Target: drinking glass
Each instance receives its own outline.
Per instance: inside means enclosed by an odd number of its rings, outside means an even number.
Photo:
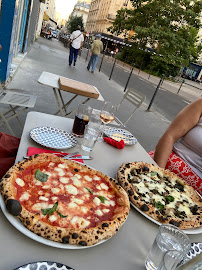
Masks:
[[[159,265],[158,270],[175,270],[183,261],[184,255],[181,251],[175,250],[168,250],[163,256],[162,260]]]
[[[103,135],[105,127],[105,124],[108,124],[112,122],[113,120],[114,122],[115,117],[114,113],[115,113],[116,108],[111,102],[107,101],[104,104],[104,105],[100,113],[100,118],[103,123],[102,131],[102,135],[101,136],[103,142]]]
[[[160,226],[156,237],[149,253],[145,262],[146,269],[154,270],[158,269],[159,266],[165,252],[169,250],[176,250],[181,252],[185,257],[191,246],[188,236],[178,228],[175,226],[170,224],[166,224]]]
[[[79,137],[83,137],[85,128],[89,121],[90,115],[92,111],[92,108],[89,106],[85,104],[79,104],[77,109],[73,126],[72,132],[74,136]]]
[[[91,126],[86,126],[84,133],[84,137],[82,142],[81,147],[83,150],[88,152],[92,151],[97,139],[99,135],[99,129],[94,128]]]

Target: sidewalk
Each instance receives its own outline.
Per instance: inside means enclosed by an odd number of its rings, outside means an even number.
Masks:
[[[69,53],[67,49],[64,49],[63,44],[56,40],[49,41],[40,38],[37,42],[35,42],[31,49],[19,66],[11,82],[9,83],[8,88],[13,89],[20,89],[34,95],[38,96],[36,104],[33,110],[49,114],[54,114],[58,109],[54,95],[54,94],[51,88],[40,84],[37,81],[43,71],[45,71],[68,77],[72,79],[91,84],[97,87],[105,99],[110,101],[114,104],[118,104],[120,101],[124,93],[122,87],[112,80],[110,82],[107,76],[100,72],[90,73],[86,68],[87,64],[83,58],[79,58],[75,67],[69,67],[68,62]],[[138,140],[147,151],[152,150],[156,147],[155,146],[169,124],[170,123],[155,111],[149,112],[145,111],[148,105],[144,103],[135,113],[132,119],[128,123],[127,128]],[[118,116],[121,120],[127,119],[127,118],[132,110],[132,106],[126,102],[120,109]],[[16,120],[10,122],[16,136],[20,137],[22,130],[20,126],[18,126]],[[102,107],[102,103],[96,100],[90,100],[89,105],[99,109]],[[85,99],[82,97],[77,97],[72,106],[75,107]],[[63,95],[65,99],[70,99],[72,94],[64,92]],[[20,118],[24,124],[26,117],[26,112]],[[1,127],[1,132],[9,133],[5,127]],[[70,117],[74,118],[74,114]]]

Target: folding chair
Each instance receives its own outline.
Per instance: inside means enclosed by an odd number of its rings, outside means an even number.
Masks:
[[[133,88],[131,88],[127,90],[123,97],[123,98],[120,103],[117,107],[117,111],[124,100],[126,100],[135,105],[135,108],[126,121],[123,124],[116,116],[115,121],[116,123],[121,126],[125,128],[127,123],[131,119],[135,112],[140,106],[144,101],[146,98],[146,96],[141,93]]]
[[[37,97],[32,95],[21,93],[5,90],[7,91],[0,89],[0,104],[2,104],[9,105],[10,109],[8,111],[4,111],[0,110],[0,117],[2,120],[6,125],[10,132],[15,136],[15,135],[11,127],[8,122],[14,118],[17,118],[18,122],[22,127],[22,125],[18,116],[22,113],[27,109],[29,108],[33,108],[35,105]],[[2,124],[4,123],[0,123],[0,127]]]

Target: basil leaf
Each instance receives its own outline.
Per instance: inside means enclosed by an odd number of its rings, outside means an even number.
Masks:
[[[173,196],[169,195],[167,196],[165,196],[166,201],[169,202],[173,202],[175,200]]]
[[[57,209],[57,212],[61,218],[64,218],[68,216],[67,214],[66,216],[62,215]]]
[[[150,175],[153,176],[157,175],[157,172],[152,171],[151,170]]]
[[[35,178],[40,181],[43,182],[47,182],[48,176],[49,175],[45,174],[38,169],[37,170],[35,173]]]
[[[153,202],[156,208],[159,209],[164,209],[164,205],[160,202],[156,202],[154,199]]]
[[[93,194],[93,191],[90,189],[86,187],[85,188],[89,193]]]
[[[105,200],[109,200],[103,196],[98,196],[98,197],[102,203],[105,203]]]
[[[51,215],[56,211],[58,204],[58,202],[56,202],[52,208],[41,209],[41,210],[44,216],[45,215]]]

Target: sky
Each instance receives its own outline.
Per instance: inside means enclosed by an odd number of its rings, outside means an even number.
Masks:
[[[55,0],[56,12],[60,13],[62,17],[62,18],[66,19],[68,15],[69,16],[73,10],[74,5],[77,3],[77,0]]]

